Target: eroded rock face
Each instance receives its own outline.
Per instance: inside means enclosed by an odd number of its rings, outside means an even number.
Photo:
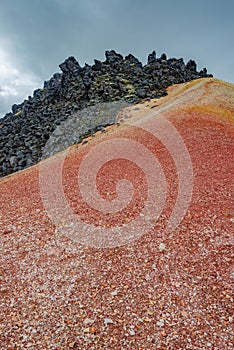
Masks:
[[[12,106],[12,112],[6,114],[0,121],[0,173],[1,177],[25,168],[38,162],[41,158],[43,148],[51,134],[60,123],[76,112],[86,107],[105,102],[124,100],[129,103],[136,103],[143,99],[157,98],[166,95],[166,88],[171,85],[188,81],[199,78],[213,76],[208,74],[206,68],[198,73],[195,61],[190,60],[186,65],[182,58],[178,59],[174,58],[168,59],[164,53],[158,59],[154,50],[149,56],[147,64],[143,66],[141,62],[131,54],[125,57],[112,50],[105,53],[106,59],[103,63],[95,59],[93,67],[87,64],[82,68],[74,57],[69,57],[59,66],[62,72],[54,74],[50,81],[45,81],[43,89],[38,89],[34,91],[32,96],[20,104]],[[77,137],[79,141],[87,135],[87,129],[84,135],[81,126],[79,135]],[[93,127],[88,131],[91,135],[97,127],[102,128],[105,124]],[[113,118],[109,123],[114,123]]]

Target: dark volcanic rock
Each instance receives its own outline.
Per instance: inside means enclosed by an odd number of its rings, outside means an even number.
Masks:
[[[148,55],[148,62],[146,63],[151,64],[155,62],[156,62],[156,53],[154,50],[152,53]]]
[[[194,60],[190,60],[186,65],[186,68],[191,71],[196,72],[197,66],[195,61]]]
[[[113,50],[109,51],[106,51],[105,53],[106,59],[106,63],[112,65],[114,63],[118,63],[122,61],[123,61],[123,57],[122,55],[117,53]]]
[[[81,69],[80,65],[74,57],[70,57],[67,59],[61,64],[59,66],[62,72],[66,74],[67,73],[75,73],[80,71]]]
[[[160,58],[161,60],[165,60],[166,62],[167,58],[167,57],[165,53],[163,53]]]
[[[147,64],[143,66],[141,62],[131,54],[124,58],[113,50],[105,52],[106,60],[102,62],[95,59],[93,67],[87,64],[82,68],[74,57],[69,57],[59,66],[62,72],[54,74],[50,80],[44,82],[43,88],[35,90],[32,96],[20,104],[14,104],[11,112],[6,114],[0,121],[0,176],[4,176],[37,163],[42,157],[43,149],[55,129],[63,122],[76,113],[88,107],[108,102],[119,101],[130,103],[135,103],[143,99],[157,98],[166,95],[166,88],[170,85],[210,76],[205,68],[198,73],[195,61],[191,60],[185,65],[182,58],[178,59],[174,58],[168,59],[164,53],[157,60],[155,50],[149,55]],[[69,137],[72,142],[81,142],[87,135],[92,134],[97,130],[101,130],[106,125],[113,124],[116,120],[112,117],[108,120],[97,115],[97,109],[80,117],[80,126],[76,132],[74,138]]]

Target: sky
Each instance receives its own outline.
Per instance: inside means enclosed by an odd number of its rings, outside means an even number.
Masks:
[[[233,43],[234,31],[234,0],[0,0],[0,117],[11,110],[12,104],[22,102],[38,88],[42,88],[45,80],[49,80],[53,74],[60,71],[58,65],[70,56],[75,56],[82,67],[85,63],[93,64],[94,59],[105,60],[104,51],[113,49],[124,56],[131,53],[145,64],[149,53],[155,50],[158,57],[165,52],[169,58],[174,57],[178,58],[183,57],[186,63],[189,59],[194,59],[198,65],[198,71],[204,67],[217,78],[234,83],[234,47]]]

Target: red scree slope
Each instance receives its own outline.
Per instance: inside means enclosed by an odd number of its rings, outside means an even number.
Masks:
[[[202,79],[170,88],[168,96],[159,100],[153,100],[132,108],[133,118],[140,120],[147,114],[162,110],[164,115],[178,131],[190,155],[193,171],[193,185],[191,202],[179,226],[166,235],[165,230],[178,195],[178,172],[168,149],[149,132],[136,126],[121,125],[107,128],[105,133],[96,134],[86,145],[73,146],[68,153],[63,168],[63,181],[64,193],[70,206],[75,213],[79,214],[83,221],[93,225],[106,227],[127,224],[141,213],[147,194],[147,182],[142,169],[128,160],[120,158],[109,162],[100,169],[97,178],[97,188],[106,201],[116,199],[116,182],[124,177],[132,183],[135,190],[132,201],[121,212],[109,215],[89,207],[80,194],[77,182],[77,173],[81,162],[94,146],[104,141],[121,138],[134,140],[144,145],[159,160],[167,182],[166,200],[160,216],[151,219],[153,224],[150,230],[124,246],[97,248],[82,244],[59,232],[43,206],[40,189],[38,165],[0,180],[0,345],[1,349],[180,349],[233,349],[233,208],[233,140],[234,86],[214,79]],[[149,115],[150,121],[158,117]],[[48,162],[56,160],[55,155]]]

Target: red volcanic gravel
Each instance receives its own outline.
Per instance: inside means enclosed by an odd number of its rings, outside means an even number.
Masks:
[[[62,186],[69,206],[83,221],[95,227],[101,225],[107,229],[117,225],[126,225],[141,215],[147,195],[147,181],[143,169],[129,160],[121,158],[108,161],[97,174],[96,183],[97,189],[104,200],[111,202],[117,198],[116,183],[124,178],[131,182],[135,190],[133,197],[124,209],[111,215],[90,207],[81,196],[77,180],[77,172],[82,161],[92,148],[103,141],[121,139],[133,140],[144,145],[160,163],[167,182],[166,198],[160,217],[151,217],[152,227],[125,245],[100,248],[74,240],[71,236],[61,233],[46,211],[41,197],[38,165],[0,180],[0,233],[1,237],[0,254],[0,349],[96,349],[146,349],[209,349],[218,350],[233,349],[233,221],[233,125],[233,85],[213,79],[204,79],[173,87],[165,98],[148,102],[133,108],[139,121],[148,113],[160,111],[178,131],[190,155],[193,172],[192,198],[184,217],[177,227],[171,231],[165,231],[178,196],[179,173],[168,149],[148,131],[136,126],[121,125],[107,128],[105,133],[98,133],[85,145],[72,146],[63,164]],[[56,163],[57,155],[49,159],[50,164]],[[158,116],[150,116],[151,121]]]

